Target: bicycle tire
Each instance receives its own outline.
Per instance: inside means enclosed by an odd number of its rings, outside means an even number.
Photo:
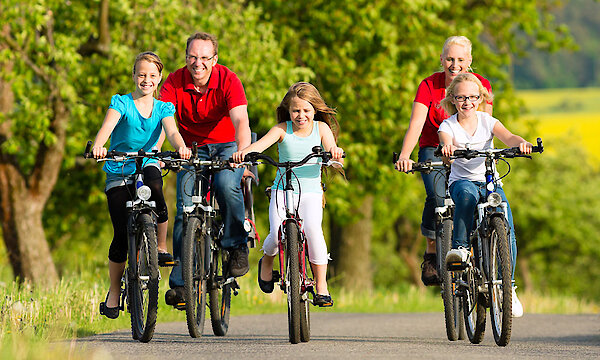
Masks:
[[[212,328],[215,336],[225,336],[228,332],[230,316],[231,296],[232,288],[231,284],[219,285],[218,279],[226,280],[226,265],[224,259],[224,250],[219,247],[213,251],[210,279],[209,304]]]
[[[299,255],[299,231],[296,223],[288,220],[285,225],[286,265],[286,287],[288,310],[288,318],[289,340],[292,344],[296,344],[301,341],[300,300],[300,286]]]
[[[202,336],[204,328],[206,305],[207,282],[205,274],[205,244],[206,240],[202,232],[202,225],[200,219],[192,216],[188,218],[187,225],[185,229],[182,246],[182,275],[184,282],[184,292],[186,319],[189,333],[192,338],[196,338]]]
[[[490,279],[489,284],[491,304],[490,309],[491,324],[496,344],[500,346],[505,346],[510,342],[512,323],[512,270],[509,247],[508,232],[504,218],[496,216],[491,218],[490,225],[490,262],[489,275]]]
[[[300,334],[301,342],[306,342],[310,341],[310,304],[308,299],[306,290],[301,288],[303,295],[300,300]],[[305,243],[303,243],[304,250],[301,254],[299,258],[304,260],[304,272],[305,276],[303,280],[306,287],[308,278],[310,263],[308,257],[308,251]],[[306,241],[305,237],[303,241]]]
[[[132,338],[141,342],[148,342],[153,338],[157,316],[159,276],[157,241],[156,228],[151,214],[139,214],[135,219],[131,218],[128,225],[129,242],[128,255],[128,305],[131,318]]]
[[[463,292],[461,299],[462,309],[464,317],[465,329],[470,342],[474,344],[479,344],[483,340],[485,329],[486,318],[485,299],[477,292],[478,285],[475,275],[475,271],[473,267],[468,267],[463,273],[463,280],[469,285],[462,288]]]
[[[441,271],[441,286],[444,309],[446,332],[448,340],[453,341],[458,340],[459,336],[460,323],[464,320],[458,316],[460,316],[460,306],[455,293],[455,284],[452,280],[452,273],[447,270],[446,263],[443,260],[440,267]],[[440,242],[441,253],[438,259],[445,259],[445,256],[451,248],[453,221],[452,219],[445,219],[441,225],[441,231],[437,240]]]

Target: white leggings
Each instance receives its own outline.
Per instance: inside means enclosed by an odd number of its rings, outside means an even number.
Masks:
[[[328,256],[327,247],[321,226],[323,214],[322,199],[323,193],[302,193],[301,199],[298,210],[299,215],[302,220],[302,229],[306,236],[308,244],[309,261],[316,265],[326,265],[328,262]],[[262,250],[266,255],[275,256],[278,252],[278,231],[286,215],[284,200],[285,194],[283,190],[272,190],[269,210],[270,232],[264,241]],[[294,208],[298,203],[298,194],[294,194]]]

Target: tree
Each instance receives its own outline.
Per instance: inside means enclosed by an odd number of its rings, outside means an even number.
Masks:
[[[412,180],[393,172],[390,160],[392,151],[399,149],[408,121],[415,90],[421,80],[439,67],[439,56],[443,42],[449,35],[466,34],[473,40],[476,63],[481,72],[491,79],[495,89],[506,90],[509,97],[511,88],[506,69],[511,62],[511,53],[525,50],[515,34],[525,33],[526,37],[536,39],[536,48],[553,49],[569,42],[569,37],[547,17],[545,4],[534,1],[506,1],[501,4],[463,0],[447,3],[436,1],[338,1],[289,2],[278,0],[258,0],[250,2],[263,6],[265,21],[272,22],[280,32],[286,58],[294,60],[299,65],[310,67],[316,73],[315,84],[327,101],[338,107],[342,132],[340,143],[349,155],[345,163],[349,184],[335,183],[328,192],[329,208],[332,230],[331,247],[335,249],[334,270],[345,287],[357,289],[370,288],[362,284],[371,284],[370,273],[356,265],[357,259],[370,252],[371,246],[383,246],[381,239],[396,242],[395,247],[407,262],[416,263],[418,248],[411,243],[419,231],[416,219],[409,219],[412,226],[394,226],[409,208],[398,206],[404,194],[394,193],[393,189],[413,184],[407,191],[415,191],[418,186]],[[499,96],[494,111],[498,114],[507,114],[513,111]],[[401,229],[410,240],[398,239],[399,231],[394,234],[394,229]],[[363,226],[372,219],[378,220],[372,226]]]
[[[281,58],[281,50],[273,35],[273,26],[257,22],[260,11],[252,6],[243,6],[241,1],[202,6],[190,1],[151,1],[121,2],[95,1],[92,8],[83,3],[43,0],[33,5],[14,0],[6,0],[0,6],[0,23],[4,24],[0,38],[3,70],[0,83],[3,94],[0,124],[0,198],[3,236],[15,276],[37,282],[57,280],[57,274],[49,249],[66,232],[85,227],[82,237],[88,237],[90,227],[98,224],[97,215],[88,209],[105,209],[102,193],[102,176],[97,165],[74,161],[83,149],[86,140],[92,138],[99,127],[111,95],[115,93],[128,93],[132,90],[130,71],[135,54],[145,50],[155,50],[162,58],[168,72],[183,65],[185,40],[192,33],[201,29],[215,33],[221,40],[220,60],[232,68],[244,81],[250,101],[253,122],[269,117],[273,105],[258,100],[277,98],[287,87],[290,77],[310,73]],[[60,182],[49,204],[50,212],[42,213],[60,174]],[[47,241],[42,223],[42,214],[46,215],[46,225],[53,236]],[[81,201],[65,204],[65,199],[77,199]],[[251,52],[252,47],[261,48],[261,52]],[[248,47],[239,47],[238,42],[245,43]]]

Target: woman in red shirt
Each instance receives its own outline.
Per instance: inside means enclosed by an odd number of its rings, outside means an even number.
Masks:
[[[446,88],[458,74],[470,72],[472,60],[471,52],[472,46],[471,41],[463,36],[452,36],[445,41],[440,58],[443,71],[435,73],[423,80],[418,88],[413,105],[409,126],[404,138],[400,156],[395,166],[397,170],[405,172],[411,170],[414,161],[409,158],[415,146],[419,142],[418,161],[441,161],[433,153],[439,143],[437,131],[442,121],[448,117],[439,102],[446,96]],[[439,285],[439,279],[436,266],[436,254],[434,223],[436,206],[443,206],[443,198],[445,191],[443,178],[439,178],[439,174],[435,173],[425,174],[421,173],[427,195],[422,217],[421,232],[427,239],[427,246],[423,258],[421,279],[425,285]],[[473,74],[478,77],[491,95],[491,86],[488,80],[477,74]],[[492,115],[492,103],[487,103],[484,110]]]

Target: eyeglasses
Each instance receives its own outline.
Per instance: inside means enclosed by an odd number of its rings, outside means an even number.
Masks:
[[[458,102],[464,102],[468,99],[470,102],[474,102],[480,99],[481,96],[479,95],[474,95],[466,96],[460,95],[458,96],[454,96],[454,99]]]
[[[213,59],[217,54],[212,55],[214,56],[209,57],[203,56],[205,57],[198,57],[190,55],[186,55],[186,59],[192,63],[194,63],[198,61],[200,61],[203,63],[204,63]]]

